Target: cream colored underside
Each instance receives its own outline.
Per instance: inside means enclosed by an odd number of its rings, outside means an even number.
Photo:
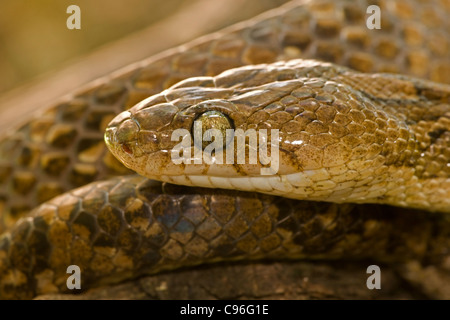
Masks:
[[[440,178],[420,180],[414,175],[414,168],[388,168],[382,173],[377,173],[372,170],[366,170],[362,173],[357,173],[343,166],[342,167],[324,168],[317,170],[306,170],[302,172],[284,175],[239,177],[227,177],[196,175],[187,175],[173,176],[165,175],[149,177],[155,179],[181,185],[240,190],[245,191],[253,191],[302,200],[327,201],[341,203],[351,202],[360,203],[382,203],[406,207],[429,209],[450,213],[450,178]]]

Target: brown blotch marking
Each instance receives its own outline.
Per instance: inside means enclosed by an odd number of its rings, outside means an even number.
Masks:
[[[89,264],[89,268],[94,272],[100,275],[104,276],[110,274],[115,268],[115,266],[111,263],[111,259],[109,257],[99,254],[95,254],[93,258],[91,260]]]
[[[36,293],[37,295],[54,293],[58,293],[58,289],[53,283],[54,276],[54,272],[52,270],[46,269],[45,269],[35,275],[36,283],[37,281],[36,288]]]
[[[70,244],[72,239],[72,235],[69,229],[69,228],[65,222],[57,220],[51,224],[48,232],[49,242],[53,244],[53,246],[64,249],[68,248]]]
[[[49,267],[53,270],[64,270],[64,283],[67,279],[67,275],[65,271],[66,271],[68,266],[71,265],[71,252],[69,252],[68,248],[58,247],[53,247],[51,251],[50,257],[48,261],[49,261]],[[49,241],[52,243],[54,242]]]
[[[182,217],[180,220],[174,227],[170,233],[170,238],[174,239],[183,244],[185,244],[192,238],[195,228],[193,224],[187,220]]]
[[[251,226],[251,231],[256,237],[261,238],[269,234],[273,229],[273,222],[270,216],[266,213],[257,218],[253,223]]]
[[[171,239],[161,248],[160,252],[161,256],[162,256],[171,260],[179,260],[183,257],[184,253],[183,249],[178,242],[172,239]]]
[[[74,186],[81,186],[89,183],[95,180],[96,177],[98,173],[97,168],[92,164],[76,163],[78,164],[75,164],[69,175],[69,179],[70,183]]]
[[[100,228],[101,228],[108,234],[113,235],[117,235],[123,223],[121,210],[117,209],[117,208],[110,205],[105,205],[100,211],[97,217],[97,221]]]
[[[356,23],[364,20],[364,16],[363,12],[356,7],[351,4],[345,4],[343,12],[344,12],[344,16],[346,20],[346,21]]]
[[[365,129],[362,125],[352,122],[351,123],[347,125],[347,128],[351,134],[351,135],[356,136],[360,136],[364,134],[365,133]]]
[[[77,159],[82,162],[93,163],[100,159],[100,158],[105,151],[106,147],[103,138],[97,139],[83,139],[79,141],[76,147],[77,153]]]
[[[211,52],[216,56],[231,58],[235,58],[240,57],[240,55],[242,51],[245,46],[245,42],[241,39],[229,38],[225,38],[223,39],[219,39],[215,41],[212,47]]]
[[[263,46],[253,45],[252,45],[245,50],[242,57],[243,61],[247,64],[252,64],[269,63],[275,61],[277,54],[278,53],[273,50],[269,49]]]
[[[133,261],[132,256],[129,255],[122,250],[119,250],[115,256],[112,260],[113,264],[118,268],[126,270],[132,270],[134,265]]]
[[[299,223],[291,216],[290,215],[285,218],[281,219],[280,220],[276,229],[278,233],[281,230],[285,230],[285,231],[290,233],[291,234],[297,231],[299,227]]]
[[[377,54],[386,58],[391,59],[395,58],[399,51],[399,49],[395,43],[388,39],[384,39],[379,41],[375,48],[375,50]]]
[[[60,184],[56,182],[49,182],[47,183],[39,184],[37,188],[37,199],[38,203],[42,203],[55,197],[63,193],[65,191],[64,190]]]
[[[341,29],[341,25],[339,20],[335,20],[327,18],[328,19],[318,19],[316,22],[315,28],[315,32],[320,36],[329,38],[334,37],[338,35]]]
[[[67,166],[69,164],[70,160],[68,156],[64,153],[55,152],[51,153],[48,153],[44,154],[41,158],[41,166],[45,172],[46,172],[51,175],[60,175]]]
[[[322,134],[313,135],[310,140],[310,143],[315,146],[319,148],[323,148],[327,146],[332,144],[337,143],[338,139],[337,139],[329,134],[327,133],[320,133]]]
[[[131,174],[132,172],[131,170],[127,168],[116,158],[109,152],[105,152],[105,154],[102,160],[103,163],[106,167],[108,169],[115,173],[122,175]],[[94,172],[95,174],[96,170],[94,167]]]
[[[49,255],[51,246],[49,242],[45,233],[41,231],[34,229],[33,229],[30,234],[26,242],[30,253],[33,256],[37,259],[47,260]]]
[[[348,65],[349,67],[361,72],[367,73],[372,71],[373,69],[374,63],[372,58],[369,54],[361,52],[354,52],[349,56],[348,61]]]
[[[44,141],[45,137],[46,136],[49,129],[54,125],[54,121],[51,119],[36,119],[36,120],[31,123],[30,123],[29,127],[30,133],[30,139],[32,142],[36,142],[38,143]]]
[[[428,136],[431,138],[430,143],[430,145],[433,145],[436,141],[438,139],[445,133],[449,131],[450,130],[444,129],[435,129],[435,130],[428,132]]]
[[[106,254],[105,252],[109,252],[109,249],[114,247],[115,245],[115,238],[114,238],[109,234],[105,234],[107,233],[100,232],[93,243],[94,250],[97,252],[100,252],[96,250],[102,250],[102,254]],[[103,250],[107,251],[103,252]]]
[[[186,246],[185,244],[185,249],[186,253],[198,257],[204,257],[208,251],[209,247],[208,242],[197,236],[196,235]]]
[[[163,84],[163,89],[166,89],[183,80],[185,80],[185,77],[180,75],[174,74],[170,74],[169,77]]]
[[[106,129],[108,123],[115,117],[115,113],[111,111],[93,111],[88,114],[84,123],[84,126],[89,129],[96,130],[100,132],[104,132]]]
[[[154,222],[146,231],[144,235],[146,241],[148,241],[156,246],[162,246],[162,245],[166,240],[168,236],[165,230],[156,222]]]
[[[77,134],[77,132],[73,125],[59,123],[61,124],[54,124],[49,130],[47,134],[45,139],[47,143],[55,147],[60,148],[66,148],[72,144]]]
[[[236,201],[236,209],[244,219],[250,223],[255,220],[258,216],[260,216],[263,211],[263,206],[261,202],[261,200],[254,198],[237,198]]]
[[[147,230],[148,227],[151,221],[150,214],[150,210],[141,199],[137,199],[137,198],[132,200],[131,204],[126,207],[124,214],[125,219],[129,225],[137,229],[142,230]]]
[[[83,268],[85,268],[89,263],[94,253],[91,245],[90,242],[84,240],[80,238],[75,238],[70,249],[70,252],[71,262],[79,266],[83,273]]]
[[[102,86],[95,92],[95,97],[96,101],[100,104],[106,104],[108,105],[117,103],[122,96],[127,92],[126,88],[121,85],[117,84],[106,84]]]
[[[425,7],[420,13],[420,20],[424,23],[429,27],[434,28],[440,26],[438,25],[443,25],[444,21],[443,22],[440,16],[436,11],[437,9],[433,7]],[[448,3],[446,3],[444,8],[447,9],[449,8]],[[445,11],[448,12],[448,10]]]
[[[225,233],[232,237],[232,238],[237,239],[243,235],[244,233],[248,231],[249,227],[249,226],[245,220],[239,215],[238,215],[231,221],[226,225],[224,226],[225,230]]]
[[[121,232],[117,240],[119,246],[127,250],[134,250],[139,246],[140,242],[140,238],[139,233],[134,230],[135,229],[128,228]]]
[[[74,100],[59,106],[59,107],[61,114],[61,118],[63,121],[67,121],[74,122],[78,120],[83,116],[85,111],[88,107],[88,105],[85,101],[81,100]]]
[[[359,48],[367,48],[370,43],[370,38],[367,33],[365,29],[365,26],[364,28],[359,26],[347,26],[349,27],[344,27],[342,30],[342,36],[348,44],[355,46]]]
[[[168,228],[172,227],[176,224],[180,217],[180,211],[177,203],[176,203],[167,195],[163,195],[159,197],[152,203],[151,208],[154,218]]]
[[[84,211],[81,211],[73,222],[72,226],[72,230],[75,236],[78,236],[83,239],[87,241],[93,237],[94,237],[97,230],[96,225],[96,220],[94,216],[88,212]]]
[[[12,166],[7,164],[3,164],[1,165],[0,166],[0,182],[3,183],[7,180],[10,175],[12,171]]]
[[[7,262],[8,252],[10,246],[10,242],[8,238],[4,237],[6,238],[1,239],[0,242],[0,274],[4,273],[8,268]]]
[[[31,261],[31,257],[29,253],[28,248],[22,243],[12,242],[9,251],[9,259],[11,263],[11,265],[18,269],[19,270],[24,272],[28,272],[30,267]]]
[[[184,217],[190,221],[195,225],[199,225],[209,215],[205,208],[206,204],[206,199],[200,195],[193,195],[188,197],[183,197],[180,202],[180,209],[183,213]]]
[[[310,44],[312,40],[310,35],[307,34],[302,32],[291,31],[287,31],[283,38],[282,43],[283,48],[293,46],[303,51],[306,50]]]
[[[305,95],[305,99],[300,101],[299,100],[298,105],[306,110],[301,114],[308,117],[309,117],[310,120],[315,120],[317,119],[315,114],[316,110],[321,106],[315,98],[317,93],[313,92],[311,97],[310,98],[311,94],[308,94],[308,99]],[[300,92],[296,92],[298,93],[294,95],[297,96],[301,93]],[[313,90],[307,87],[304,89],[309,90]]]
[[[5,217],[4,218],[4,222],[6,227],[11,226],[20,218],[24,216],[31,211],[31,208],[27,205],[17,204],[19,205],[12,205],[10,210],[10,214]]]
[[[33,168],[36,164],[40,154],[40,150],[34,146],[24,146],[21,151],[21,152],[16,160],[19,165],[28,168]]]
[[[342,57],[344,52],[344,49],[339,45],[323,42],[319,42],[317,45],[315,55],[317,59],[320,59],[336,63],[341,60]]]
[[[222,229],[222,228],[213,217],[207,217],[197,228],[195,232],[199,235],[208,240],[212,239],[218,235]]]
[[[259,245],[261,249],[261,251],[265,252],[269,252],[272,251],[281,246],[281,241],[280,236],[275,233],[272,233],[263,239],[259,241]]]
[[[55,219],[56,213],[56,208],[52,206],[46,205],[44,205],[39,208],[38,212],[33,221],[34,227],[38,230],[42,230],[40,231],[47,232],[49,228],[49,227]]]
[[[21,138],[17,137],[12,137],[9,139],[1,142],[0,145],[0,151],[2,155],[17,155],[20,151],[23,145],[23,141]]]
[[[274,113],[270,116],[270,120],[276,123],[278,124],[276,125],[280,125],[285,123],[293,118],[292,115],[286,112],[282,111],[279,111]]]
[[[358,124],[360,124],[366,119],[364,113],[362,111],[353,109],[351,111],[350,109],[349,115],[354,122]]]
[[[295,235],[293,239],[294,243],[301,245],[305,247],[304,249],[307,250],[307,245],[309,240],[321,234],[324,230],[322,222],[318,219],[313,219],[305,223],[299,228],[299,232]]]
[[[211,196],[210,209],[211,214],[217,218],[218,222],[224,225],[228,223],[234,215],[235,211],[235,200],[230,197],[226,197],[218,195]]]
[[[28,278],[25,273],[21,271],[14,268],[7,271],[7,272],[2,279],[2,283],[0,283],[0,288],[2,288],[2,291],[8,293],[5,288],[12,289],[10,299],[17,299],[17,293],[21,292],[20,293],[20,297],[24,299],[31,299],[35,294],[30,287],[28,282]],[[2,296],[2,298],[9,298],[7,293],[6,296]]]
[[[31,172],[21,171],[19,171],[14,173],[13,180],[12,180],[14,191],[17,193],[24,195],[28,194],[33,188],[36,182],[36,175]]]
[[[131,102],[126,105],[131,106],[144,99],[144,98],[152,95],[151,93],[155,93],[161,89],[162,89],[161,85],[164,81],[169,75],[170,71],[167,67],[167,59],[164,60],[151,65],[139,71],[139,74],[136,78],[134,82],[134,87],[138,89],[148,89],[142,93],[146,96],[138,96],[136,100],[132,95],[136,93],[133,90],[130,94],[129,101],[132,96]],[[152,92],[147,91],[152,88]]]
[[[257,241],[251,233],[248,233],[236,243],[236,247],[240,250],[248,254],[252,253],[257,247],[258,243]]]
[[[20,242],[25,241],[31,229],[31,226],[29,221],[23,221],[23,220],[12,230],[11,235],[13,243],[14,242]]]
[[[230,256],[235,256],[240,254],[240,253],[236,251],[235,241],[225,234],[221,234],[220,236],[214,239],[210,242],[210,247],[213,248],[213,249],[217,256],[223,257]]]

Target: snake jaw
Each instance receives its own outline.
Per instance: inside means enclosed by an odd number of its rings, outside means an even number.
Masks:
[[[216,87],[201,87],[203,79],[191,79],[144,100],[114,120],[105,135],[107,145],[116,157],[129,168],[149,178],[176,183],[214,188],[225,188],[265,192],[291,198],[321,201],[383,203],[429,209],[430,203],[440,211],[448,211],[448,202],[439,200],[447,197],[440,195],[447,190],[445,177],[432,180],[435,185],[444,185],[444,188],[436,188],[420,177],[409,164],[416,153],[417,140],[408,124],[397,119],[414,106],[419,106],[439,116],[443,111],[430,108],[432,102],[423,102],[417,94],[408,94],[407,100],[397,94],[381,93],[374,89],[364,87],[365,82],[374,81],[382,87],[389,86],[397,93],[405,84],[405,79],[381,74],[368,76],[339,66],[304,60],[291,61],[237,68],[214,77]],[[441,117],[432,133],[436,140],[447,131],[448,125],[445,117]],[[211,149],[206,133],[210,127],[222,128],[213,134],[224,143]],[[383,109],[386,98],[405,102],[403,111]],[[270,161],[261,160],[261,143],[271,150]],[[227,129],[232,129],[234,144],[228,143]],[[192,130],[196,121],[203,123],[199,130]],[[232,150],[229,163],[227,148],[231,145]],[[275,145],[277,156],[272,159],[272,150]],[[424,147],[429,142],[421,137]],[[408,190],[403,184],[409,179]],[[262,133],[269,134],[260,141]],[[180,128],[183,132],[172,136]],[[293,69],[289,74],[284,74],[287,69]],[[425,190],[417,195],[416,189]],[[361,81],[355,82],[348,80],[354,78]],[[271,170],[266,172],[268,163]],[[432,129],[424,127],[424,132]],[[283,78],[278,77],[283,72]]]

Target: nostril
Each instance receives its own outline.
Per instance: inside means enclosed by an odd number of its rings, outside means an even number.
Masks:
[[[129,144],[125,143],[121,145],[123,151],[128,154],[131,155],[133,155],[133,151]]]

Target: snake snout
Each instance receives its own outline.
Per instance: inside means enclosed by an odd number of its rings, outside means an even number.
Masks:
[[[122,116],[122,121],[117,124],[116,119],[112,121],[106,130],[105,135],[105,141],[110,150],[115,154],[119,148],[124,152],[129,155],[133,155],[135,150],[133,146],[136,145],[136,141],[138,140],[138,134],[140,129],[137,123],[132,119],[128,117],[124,121]]]

